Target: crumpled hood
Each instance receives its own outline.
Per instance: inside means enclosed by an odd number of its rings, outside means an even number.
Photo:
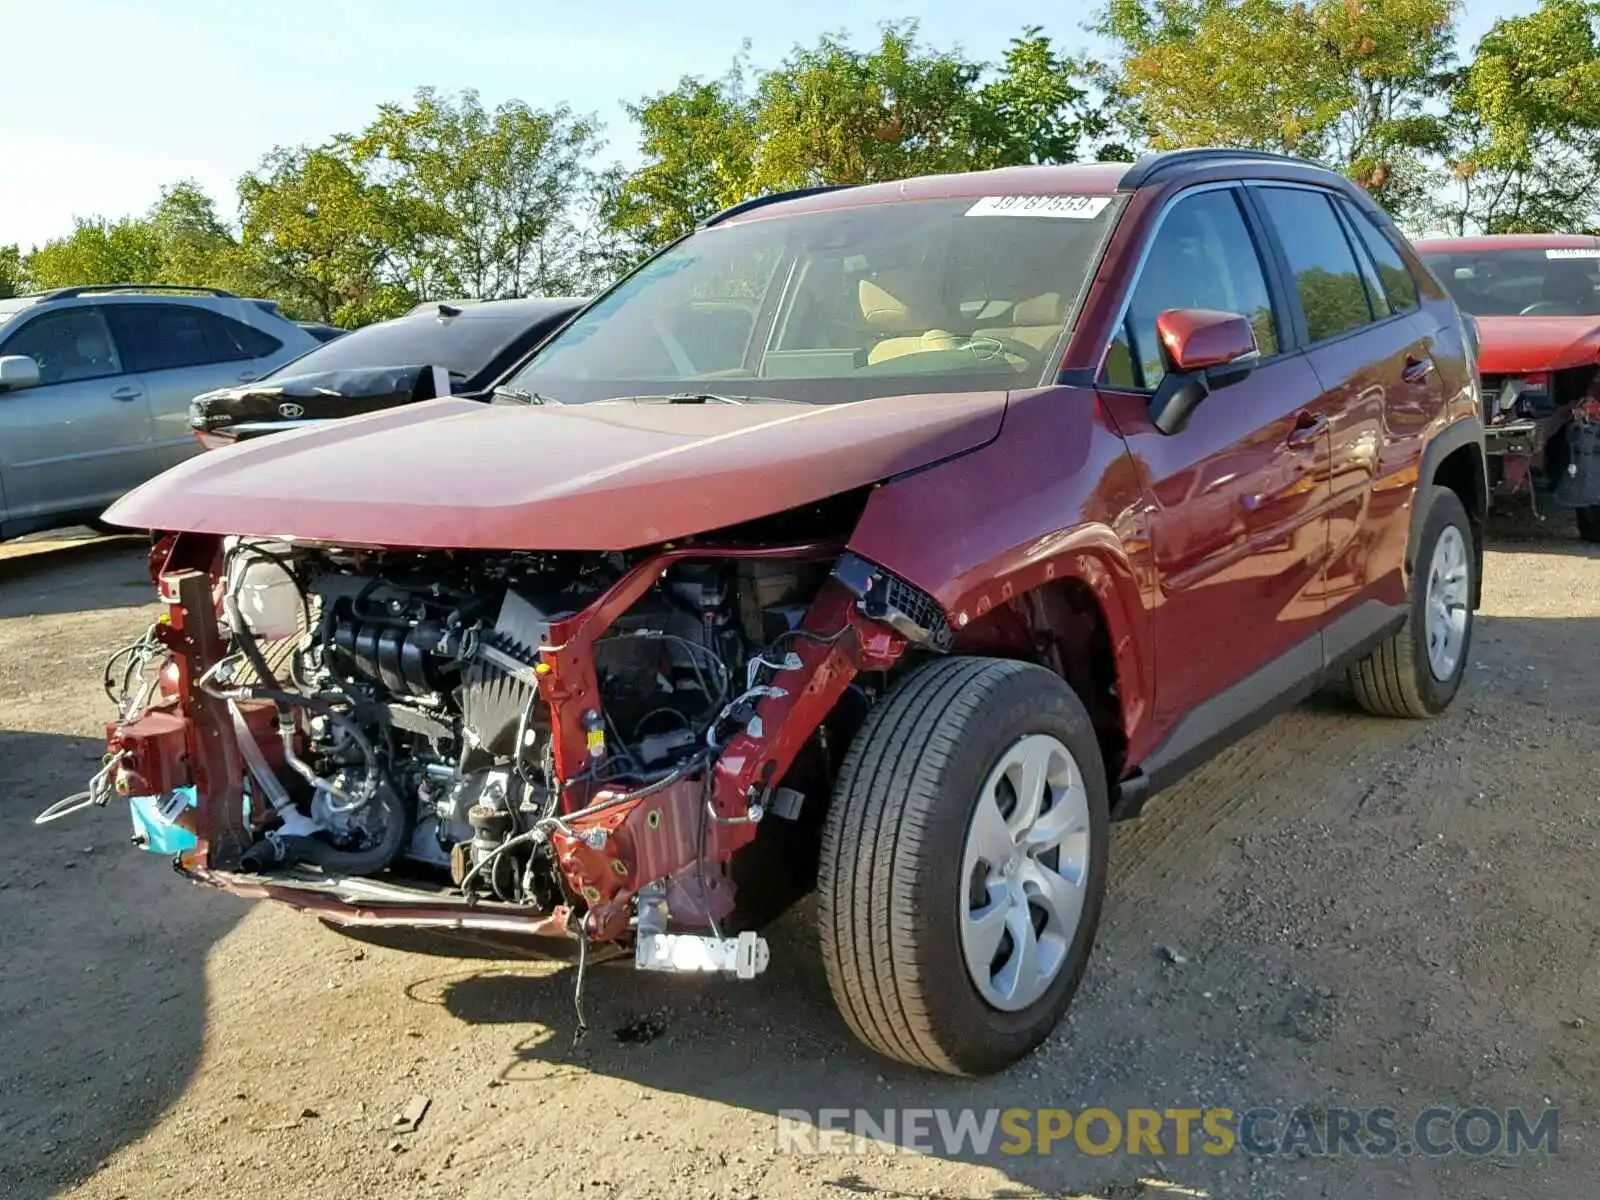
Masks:
[[[1554,370],[1600,362],[1600,317],[1489,316],[1476,318],[1480,336],[1479,371],[1485,374],[1516,374]]]
[[[849,404],[753,403],[744,405],[613,402],[565,406],[497,406],[453,398],[433,400],[250,441],[189,459],[128,494],[106,511],[105,521],[130,528],[278,537],[351,546],[478,549],[618,550],[688,536],[813,502],[979,447],[997,436],[1005,410],[1006,392],[886,397]]]

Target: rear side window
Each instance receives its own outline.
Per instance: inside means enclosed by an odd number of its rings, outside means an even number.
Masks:
[[[1110,387],[1156,389],[1167,371],[1156,331],[1158,315],[1174,308],[1209,308],[1246,316],[1254,326],[1259,353],[1265,358],[1277,354],[1281,342],[1261,259],[1233,189],[1204,191],[1179,200],[1166,215],[1156,233],[1134,291],[1124,325],[1110,347],[1102,379]]]
[[[1258,194],[1286,252],[1306,321],[1309,338],[1314,344],[1371,323],[1374,318],[1362,272],[1328,195],[1303,189],[1263,188]]]
[[[157,371],[265,357],[281,347],[282,342],[241,322],[204,309],[180,304],[132,304],[115,306],[110,312],[133,371]]]
[[[39,368],[41,385],[73,382],[117,375],[123,371],[117,348],[99,308],[82,306],[44,313],[28,321],[0,346],[0,355],[20,355],[33,358]]]
[[[1351,226],[1375,264],[1388,303],[1398,313],[1417,307],[1420,302],[1418,287],[1399,251],[1386,233],[1378,227],[1369,215],[1347,201],[1340,200],[1341,205]]]

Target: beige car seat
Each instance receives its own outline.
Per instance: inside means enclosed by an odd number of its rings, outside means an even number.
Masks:
[[[858,296],[864,323],[873,334],[890,334],[870,346],[867,363],[874,364],[906,355],[935,350],[959,348],[966,340],[948,331],[934,327],[937,320],[933,281],[910,272],[886,273],[874,279],[861,279],[858,286]]]

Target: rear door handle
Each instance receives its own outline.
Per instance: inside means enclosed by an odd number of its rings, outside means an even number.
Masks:
[[[1433,360],[1428,357],[1408,356],[1405,363],[1402,373],[1403,380],[1408,383],[1418,383],[1425,379],[1431,374],[1435,367]]]
[[[1329,423],[1325,415],[1302,412],[1297,416],[1295,427],[1287,436],[1287,445],[1297,449],[1314,447],[1328,431]]]
[[[139,388],[131,386],[124,386],[113,391],[110,395],[112,399],[125,402],[137,400],[141,397],[142,392]]]

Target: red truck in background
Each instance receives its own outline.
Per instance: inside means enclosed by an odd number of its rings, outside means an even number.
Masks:
[[[1537,511],[1541,493],[1574,510],[1580,535],[1588,542],[1600,542],[1600,237],[1581,235],[1502,235],[1424,240],[1416,248],[1452,294],[1460,308],[1475,319],[1481,342],[1479,364],[1485,400],[1486,438],[1492,484],[1500,494],[1527,494]]]

